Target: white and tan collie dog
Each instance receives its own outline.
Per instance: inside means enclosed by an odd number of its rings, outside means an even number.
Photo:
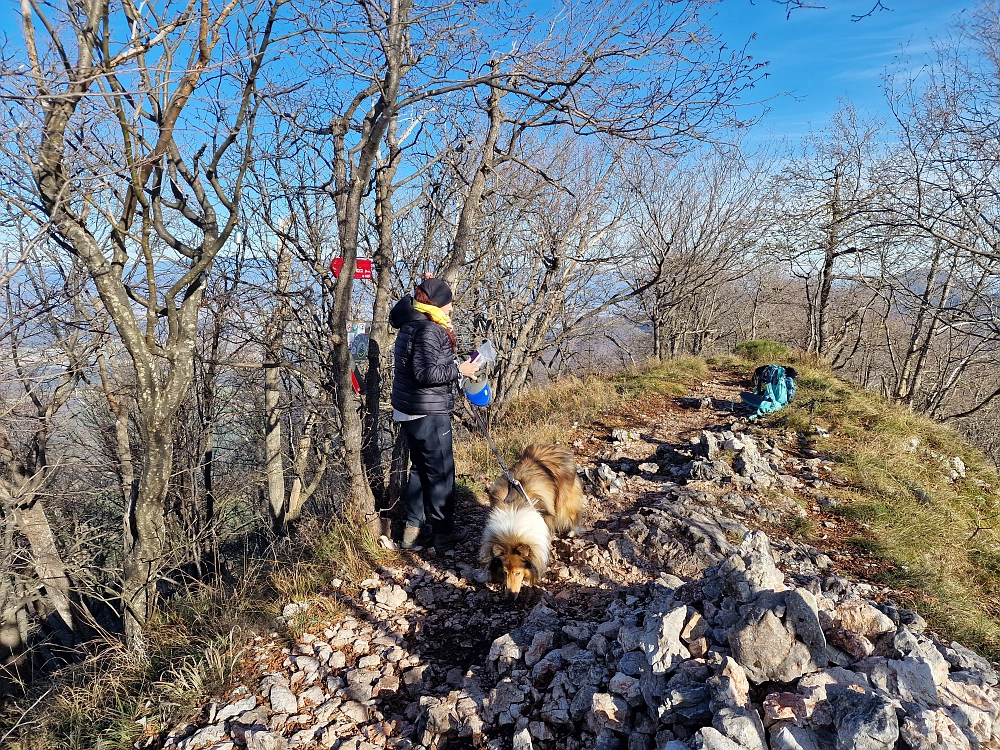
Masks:
[[[582,485],[578,477],[575,458],[569,447],[557,445],[529,445],[510,471],[510,476],[520,484],[524,494],[503,475],[487,489],[491,504],[491,511],[483,535],[480,553],[481,562],[487,566],[492,582],[504,584],[508,598],[516,597],[522,586],[536,584],[544,575],[549,563],[551,538],[554,534],[573,531],[578,523],[582,502]]]

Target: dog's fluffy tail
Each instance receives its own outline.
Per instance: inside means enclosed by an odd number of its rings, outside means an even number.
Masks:
[[[480,555],[481,561],[488,565],[495,555],[494,547],[501,547],[507,552],[524,547],[539,579],[543,576],[548,566],[550,553],[550,536],[549,529],[542,515],[534,508],[523,506],[497,506],[491,511],[483,534]]]
[[[552,444],[536,444],[527,446],[522,457],[532,459],[550,473],[555,484],[557,496],[552,509],[553,521],[552,526],[555,531],[561,533],[572,531],[578,524],[582,506],[583,494],[582,484],[577,473],[577,465],[575,456],[569,446]]]
[[[564,445],[552,444],[534,444],[526,447],[522,455],[522,459],[533,460],[550,471],[557,483],[570,484],[577,478],[577,466],[575,456],[570,448]]]

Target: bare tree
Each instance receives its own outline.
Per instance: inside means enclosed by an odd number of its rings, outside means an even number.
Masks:
[[[702,29],[698,15],[702,2],[620,7],[582,2],[569,12],[542,18],[513,19],[500,14],[471,34],[472,19],[484,10],[456,4],[417,8],[408,0],[356,5],[328,4],[304,13],[316,61],[315,80],[334,96],[298,95],[298,110],[289,105],[297,124],[316,137],[317,150],[327,161],[330,179],[324,184],[337,207],[339,252],[344,270],[330,291],[334,305],[328,325],[336,341],[332,362],[350,491],[346,508],[374,522],[374,500],[361,458],[362,430],[351,385],[350,358],[343,332],[350,315],[362,209],[384,140],[393,122],[431,101],[449,103],[468,93],[484,92],[483,108],[489,121],[480,161],[471,178],[469,197],[457,222],[451,256],[441,275],[452,282],[466,263],[465,250],[490,174],[500,162],[513,160],[522,133],[564,127],[581,134],[600,134],[653,142],[672,137],[705,133],[732,112],[729,106],[756,69],[740,52],[730,55],[710,36],[697,37],[689,32]],[[512,37],[524,40],[513,52],[493,53],[487,66],[480,66],[482,43]],[[348,46],[340,43],[343,28],[359,29]]]
[[[6,198],[42,224],[50,220],[57,240],[85,267],[134,365],[137,383],[136,400],[142,439],[142,461],[126,514],[124,600],[127,637],[136,650],[143,651],[142,627],[154,604],[152,594],[169,542],[164,521],[164,505],[172,470],[172,423],[193,379],[198,310],[212,263],[236,226],[259,97],[260,74],[283,0],[259,6],[189,4],[152,8],[132,4],[113,6],[100,0],[83,5],[21,6],[26,73],[5,77],[1,95],[24,119],[16,140],[24,154],[6,152],[16,175],[31,174],[31,181],[16,179],[4,190]],[[175,138],[180,131],[189,139],[200,129],[208,135],[203,142]]]
[[[492,59],[490,80],[476,100],[487,121],[480,149],[480,161],[468,182],[469,188],[457,221],[449,261],[441,275],[449,283],[459,279],[490,175],[505,163],[518,160],[519,140],[527,133],[538,139],[563,129],[575,134],[647,144],[667,153],[679,153],[700,140],[710,140],[719,125],[739,125],[734,106],[742,92],[749,88],[762,69],[740,50],[728,55],[699,17],[704,3],[696,1],[654,6],[645,5],[614,7],[584,2],[575,7],[567,22],[549,25],[546,38],[522,60]],[[635,61],[642,60],[648,85],[637,84]]]
[[[802,279],[806,288],[807,333],[805,350],[830,357],[832,348],[843,340],[845,328],[841,323],[835,336],[831,311],[835,286],[840,281],[857,278],[869,240],[864,233],[871,224],[869,216],[876,193],[873,175],[879,171],[875,137],[878,131],[877,123],[864,122],[850,105],[843,105],[832,118],[829,130],[806,139],[802,156],[790,163],[780,176],[786,199],[781,218],[781,235],[775,239],[776,250],[789,260],[794,275]]]
[[[738,150],[711,150],[680,163],[656,164],[641,158],[630,165],[625,183],[629,195],[627,222],[628,255],[619,268],[621,277],[636,301],[637,322],[651,327],[654,358],[673,357],[683,351],[699,353],[721,334],[716,305],[718,290],[747,272],[757,261],[755,257],[769,229],[774,202],[766,159],[749,160]]]
[[[569,137],[538,144],[527,139],[516,153],[519,161],[533,163],[534,169],[523,168],[513,162],[502,183],[496,179],[481,213],[483,225],[477,234],[458,305],[466,311],[460,331],[470,348],[483,338],[494,340],[500,355],[490,378],[501,413],[510,401],[529,382],[534,366],[544,353],[557,348],[589,319],[606,310],[613,293],[611,286],[602,283],[618,256],[609,242],[622,216],[610,184],[621,163],[616,153],[578,143]]]
[[[897,380],[892,396],[939,415],[967,418],[1000,396],[1000,383],[981,368],[997,353],[1000,331],[991,312],[995,307],[1000,264],[996,218],[999,214],[997,168],[1000,160],[994,91],[1000,72],[1000,11],[993,4],[982,4],[969,21],[956,27],[952,36],[940,43],[918,79],[898,72],[888,78],[887,95],[895,117],[898,142],[893,161],[883,183],[878,220],[880,231],[897,239],[902,269],[891,269],[892,278],[905,281],[894,285],[892,299],[910,322],[905,348],[891,362]],[[975,386],[963,386],[966,373],[979,371],[991,388],[984,394],[980,378]]]
[[[333,308],[332,290],[335,282],[329,267],[337,230],[335,206],[326,193],[311,184],[321,161],[309,144],[279,132],[269,133],[265,143],[258,144],[262,154],[253,167],[254,199],[248,207],[248,233],[257,255],[266,260],[260,281],[253,284],[256,314],[246,321],[245,336],[259,351],[263,370],[265,467],[268,487],[268,508],[273,532],[284,536],[342,456],[343,444],[333,438],[340,432],[333,395],[335,375],[329,355],[337,340],[327,324]],[[267,321],[262,330],[257,315]]]
[[[51,519],[51,483],[60,459],[51,457],[49,447],[60,425],[60,419],[90,363],[100,339],[88,333],[79,307],[81,302],[79,269],[71,267],[69,278],[60,275],[57,264],[38,261],[40,247],[35,249],[29,261],[15,277],[18,283],[5,287],[1,319],[6,323],[2,335],[4,371],[0,393],[3,412],[0,421],[0,506],[3,516],[13,522],[12,528],[28,542],[31,562],[41,586],[38,602],[39,615],[47,630],[67,646],[74,645],[76,624],[74,590]]]

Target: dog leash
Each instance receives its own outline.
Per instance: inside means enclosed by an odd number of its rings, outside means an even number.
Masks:
[[[482,433],[486,439],[505,476],[510,484],[516,487],[520,493],[531,507],[535,507],[536,503],[529,498],[521,483],[511,475],[492,438],[488,428],[481,418],[475,405],[468,401],[469,407]]]

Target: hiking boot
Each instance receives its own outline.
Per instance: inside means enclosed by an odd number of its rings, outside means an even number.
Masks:
[[[446,551],[451,549],[465,541],[469,535],[467,530],[456,527],[449,533],[439,534],[435,534],[433,540],[433,545],[438,552]]]
[[[401,545],[402,549],[409,550],[425,544],[431,540],[432,535],[428,527],[424,527],[412,526],[408,524],[405,526]]]

